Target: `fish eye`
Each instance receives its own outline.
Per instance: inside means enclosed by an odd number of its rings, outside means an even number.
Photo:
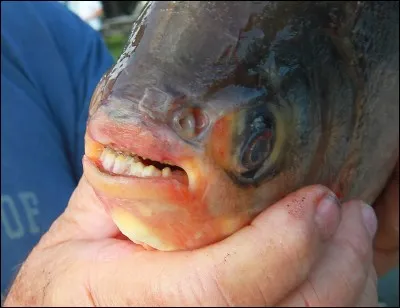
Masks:
[[[275,123],[273,114],[262,105],[247,113],[247,123],[250,123],[242,134],[242,146],[240,147],[238,161],[237,161],[240,172],[240,178],[246,181],[250,180],[250,181],[254,180],[258,177],[260,172],[264,167],[274,149],[275,137]]]
[[[252,135],[248,142],[243,146],[240,161],[242,167],[245,171],[244,175],[251,171],[260,167],[269,156],[272,151],[273,141],[272,130],[266,127]]]
[[[210,140],[208,144],[210,153],[217,164],[223,168],[229,177],[238,185],[258,185],[262,182],[271,178],[275,175],[282,156],[278,155],[283,143],[282,138],[282,130],[278,130],[281,126],[281,118],[273,103],[267,105],[263,100],[247,107],[237,112],[233,112],[222,117],[214,124]]]

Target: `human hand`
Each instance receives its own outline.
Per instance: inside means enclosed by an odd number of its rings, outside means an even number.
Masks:
[[[399,162],[397,162],[395,169],[384,190],[375,203],[374,207],[378,218],[379,226],[374,242],[374,262],[376,270],[379,276],[383,275],[389,271],[389,270],[398,265],[399,259]]]
[[[289,195],[260,214],[251,224],[221,242],[194,251],[174,252],[147,251],[127,240],[122,236],[104,209],[86,180],[82,178],[71,198],[66,211],[59,217],[33,250],[21,268],[5,302],[5,306],[51,305],[118,306],[227,306],[332,306],[377,305],[376,277],[372,261],[372,240],[376,227],[376,221],[372,209],[359,202],[350,202],[340,207],[336,198],[323,186],[307,187]],[[362,222],[365,215],[367,223]]]

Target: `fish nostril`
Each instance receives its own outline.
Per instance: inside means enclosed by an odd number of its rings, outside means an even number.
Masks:
[[[173,128],[177,134],[181,136],[182,138],[190,140],[195,138],[201,134],[205,130],[208,125],[208,118],[206,114],[199,108],[183,108],[185,109],[178,110],[175,114],[173,118]]]
[[[208,125],[208,118],[206,114],[199,108],[193,108],[192,111],[196,126],[195,125],[196,133],[197,135],[201,133]]]

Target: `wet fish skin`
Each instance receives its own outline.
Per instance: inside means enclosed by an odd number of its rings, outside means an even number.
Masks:
[[[358,198],[372,204],[385,184],[398,158],[399,104],[398,1],[345,2],[341,1],[189,2],[150,2],[134,27],[127,46],[116,65],[100,83],[93,98],[88,125],[88,138],[107,140],[136,152],[151,153],[153,161],[166,157],[189,173],[189,192],[165,187],[165,195],[149,200],[140,195],[128,201],[110,196],[103,186],[93,185],[103,197],[105,207],[130,209],[121,216],[130,217],[138,229],[136,218],[152,229],[152,236],[159,240],[157,249],[169,250],[195,248],[222,239],[247,223],[259,212],[285,195],[305,185],[320,184],[328,186],[343,200]],[[178,205],[180,213],[172,217],[157,211],[158,203]],[[197,109],[208,123],[193,135],[190,125],[199,121],[198,117],[190,114]],[[154,219],[144,217],[134,209],[149,205],[157,214]],[[188,123],[189,129],[176,126],[177,117]],[[155,220],[163,216],[164,224],[156,226]],[[129,218],[121,229],[129,229]],[[116,138],[117,134],[124,134],[124,140]],[[143,244],[136,236],[130,238]],[[197,238],[200,231],[207,235]],[[113,138],[106,131],[113,131]]]

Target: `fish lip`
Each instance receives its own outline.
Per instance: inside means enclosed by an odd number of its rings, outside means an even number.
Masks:
[[[178,142],[174,142],[162,140],[161,141],[157,140],[151,133],[147,134],[142,134],[143,130],[133,125],[129,126],[139,133],[133,134],[126,134],[126,129],[113,128],[117,133],[111,134],[94,129],[94,125],[89,123],[86,133],[90,139],[102,146],[111,148],[111,149],[137,155],[143,158],[182,169],[188,177],[188,173],[182,164],[182,159],[184,158],[176,154],[181,146]],[[124,142],[121,142],[120,135],[124,135]],[[176,149],[173,154],[170,149],[174,148]],[[161,143],[164,146],[160,146]]]
[[[183,168],[176,165],[171,165],[171,163],[155,161],[149,158],[146,159],[158,164],[152,164],[151,162],[147,162],[151,164],[161,171],[161,169],[156,165],[160,164],[170,168],[173,172],[168,177],[158,176],[150,176],[145,177],[114,173],[106,170],[103,165],[100,158],[103,151],[107,148],[112,148],[107,145],[102,144],[88,136],[92,140],[89,142],[96,143],[97,147],[101,148],[101,153],[99,150],[96,154],[90,153],[85,153],[83,159],[89,161],[97,170],[101,175],[109,177],[110,176],[117,178],[133,179],[152,180],[156,179],[159,181],[173,181],[178,183],[187,187],[189,186],[189,176],[187,171]],[[117,147],[112,147],[113,150],[122,150],[121,148]],[[138,154],[129,152],[132,154],[142,156]],[[139,158],[143,160],[143,156]]]
[[[128,181],[134,183],[132,182],[142,181],[147,183],[152,181],[161,183],[161,182],[165,183],[166,182],[175,182],[175,184],[180,186],[183,188],[187,188],[187,185],[186,185],[172,177],[164,178],[166,177],[143,177],[129,176],[121,174],[112,174],[104,170],[97,165],[95,161],[94,161],[90,158],[88,156],[84,155],[82,161],[83,159],[83,164],[88,164],[93,168],[97,169],[98,173],[99,173],[104,177],[108,177],[108,178],[112,177],[114,181]]]
[[[193,197],[188,186],[172,178],[152,177],[146,178],[136,177],[132,177],[121,175],[113,175],[103,172],[92,159],[84,155],[82,159],[82,163],[84,170],[84,176],[95,191],[99,193],[104,194],[112,198],[130,200],[145,200],[164,199],[170,199],[170,195],[180,196],[189,200]],[[103,189],[104,185],[110,185],[113,187],[123,187],[125,192],[122,197],[118,189],[116,192]],[[159,191],[160,195],[155,195],[151,193],[147,194],[143,194],[139,197],[136,191],[142,191],[144,187],[147,191]],[[167,193],[167,196],[162,195]]]

